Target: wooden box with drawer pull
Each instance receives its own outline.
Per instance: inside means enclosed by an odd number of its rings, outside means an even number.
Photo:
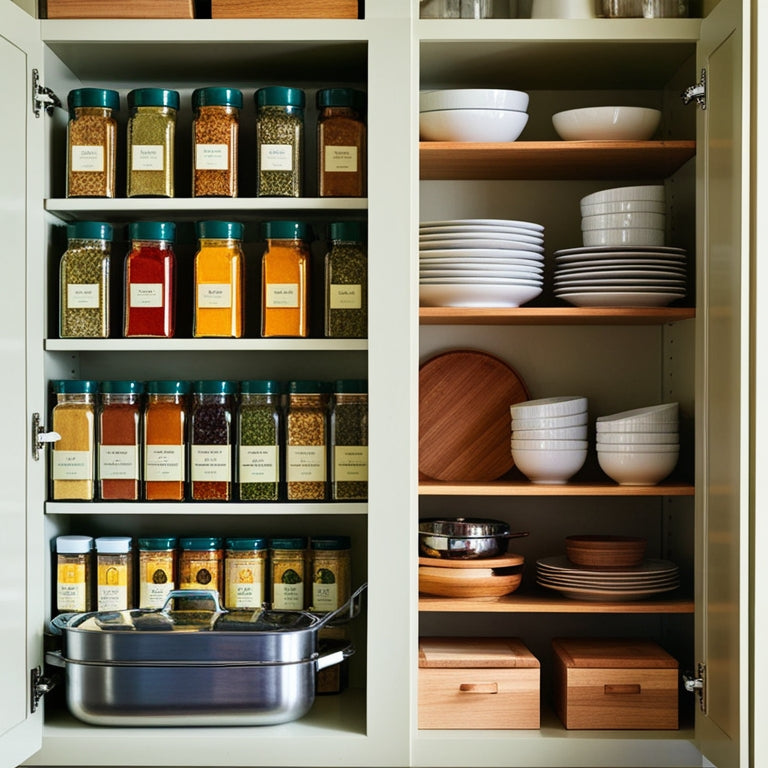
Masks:
[[[419,729],[537,729],[540,725],[540,663],[520,640],[504,638],[456,638],[422,637],[419,642],[418,725]]]
[[[211,0],[211,12],[212,18],[347,18],[358,19],[358,0],[281,0],[277,2],[273,0]]]
[[[641,639],[556,638],[552,642],[554,654],[554,698],[556,712],[567,729],[678,729],[678,662],[653,641]]]
[[[115,0],[40,0],[40,18],[59,19],[95,18],[102,19],[135,19],[164,18],[191,19],[195,17],[194,0],[130,0],[130,2],[115,2]]]

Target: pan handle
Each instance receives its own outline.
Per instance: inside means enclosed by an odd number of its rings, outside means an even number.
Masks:
[[[316,660],[316,672],[326,668],[340,663],[354,654],[355,650],[351,643],[340,650],[332,651],[326,654],[319,656]]]
[[[363,592],[367,587],[367,582],[364,582],[354,591],[346,602],[336,609],[327,613],[321,615],[319,622],[314,627],[318,629],[326,624],[336,620],[341,621],[347,621],[357,616],[360,610],[361,596]]]
[[[213,605],[213,609],[216,614],[219,614],[227,612],[221,607],[218,590],[190,589],[176,589],[169,592],[163,605],[160,611],[167,614],[170,610],[171,603],[175,599],[207,599],[212,601]]]

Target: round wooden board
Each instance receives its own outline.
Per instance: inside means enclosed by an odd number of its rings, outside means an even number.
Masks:
[[[420,556],[418,560],[419,566],[424,566],[450,568],[484,568],[488,569],[518,566],[524,563],[524,556],[517,554],[508,554],[504,556],[489,558],[465,559],[453,559],[433,558]]]
[[[487,482],[495,480],[507,473],[514,465],[510,451],[511,428],[510,405],[526,401],[529,397],[523,381],[511,367],[495,356],[477,350],[454,350],[436,356],[422,365],[419,374],[419,471],[431,479],[449,482]]]

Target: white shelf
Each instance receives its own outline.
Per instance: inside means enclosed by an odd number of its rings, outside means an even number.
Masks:
[[[307,514],[314,515],[358,516],[367,514],[367,504],[354,502],[342,503],[309,503],[297,502],[275,503],[224,502],[220,503],[192,502],[167,503],[151,502],[50,502],[45,503],[45,514],[50,515],[92,515],[96,516],[121,515],[182,515],[191,517],[212,515],[218,517],[226,515],[247,516],[295,516]]]
[[[243,339],[215,338],[181,339],[133,338],[129,339],[45,339],[44,350],[51,352],[184,352],[234,352],[271,351],[307,352],[311,351],[334,352],[367,351],[368,347],[368,339],[317,339],[313,338],[301,339],[263,339],[247,338]]]

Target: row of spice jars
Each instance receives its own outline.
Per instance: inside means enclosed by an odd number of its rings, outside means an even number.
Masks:
[[[179,91],[160,88],[138,88],[127,93],[129,113],[126,143],[126,197],[175,197],[175,142],[177,115],[181,102]],[[117,119],[120,97],[116,90],[79,87],[68,94],[69,118],[67,136],[67,197],[115,197],[117,154]],[[296,87],[272,86],[258,89],[254,95],[256,107],[256,197],[300,197],[304,195],[304,146],[306,94]],[[363,197],[366,193],[366,152],[365,93],[352,88],[327,88],[316,91],[318,191],[319,197]],[[238,197],[239,125],[244,96],[240,90],[228,87],[205,87],[192,92],[192,197]]]
[[[345,501],[366,499],[368,486],[368,448],[367,381],[352,379],[331,383],[312,380],[292,380],[287,388],[275,380],[221,381],[116,381],[58,380],[51,382],[56,401],[52,410],[51,429],[61,437],[50,448],[51,500],[156,501]]]
[[[56,578],[54,613],[162,608],[173,589],[217,590],[224,607],[230,610],[257,609],[266,603],[276,610],[310,610],[320,613],[336,610],[349,599],[351,588],[351,541],[349,536],[330,535],[306,537],[283,536],[278,538],[197,536],[176,538],[172,536],[140,537],[135,541],[129,536],[109,536],[94,538],[83,535],[62,535],[55,538]]]
[[[174,222],[138,222],[129,224],[130,249],[125,259],[123,297],[123,337],[174,337],[176,330],[177,261],[174,248],[175,230]],[[195,224],[200,247],[194,257],[192,337],[243,338],[245,307],[245,259],[242,245],[245,225],[227,221],[202,221]],[[110,265],[113,228],[106,222],[77,222],[67,226],[68,245],[59,263],[59,333],[62,338],[107,338],[110,334]],[[261,259],[261,295],[258,302],[247,299],[261,313],[261,337],[309,337],[310,262],[309,226],[304,222],[275,221],[262,224],[266,247]],[[330,243],[324,259],[324,336],[328,338],[364,338],[367,334],[367,260],[360,221],[330,223]]]

